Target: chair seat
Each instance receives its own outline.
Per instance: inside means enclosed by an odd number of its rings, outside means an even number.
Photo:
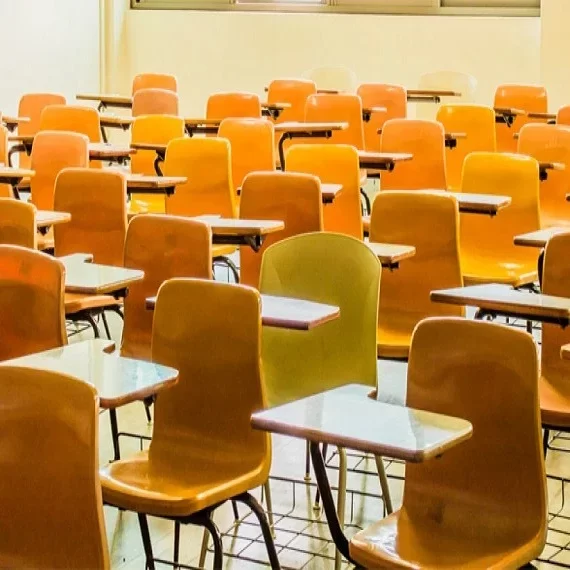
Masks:
[[[541,415],[542,423],[550,427],[570,428],[570,393],[568,390],[564,391],[559,390],[553,383],[548,381],[544,376],[540,376],[539,389]]]
[[[155,467],[155,475],[152,471],[147,450],[130,458],[114,462],[101,469],[100,474],[104,502],[119,507],[156,516],[167,516],[179,517],[188,516],[205,508],[216,505],[233,497],[265,483],[268,476],[269,464],[257,466],[244,474],[245,466],[236,458],[235,463],[218,461],[197,449],[195,454],[191,453],[186,454],[184,463],[190,467],[178,473]]]
[[[108,295],[87,295],[79,293],[66,293],[64,299],[66,315],[71,315],[80,311],[99,309],[103,309],[107,307],[117,307],[122,304],[112,296]]]
[[[483,258],[461,256],[461,265],[465,286],[489,283],[494,283],[507,284],[516,287],[529,284],[534,282],[538,279],[537,264],[516,262],[500,262]]]
[[[231,255],[236,252],[236,247],[231,245],[212,245],[212,258],[215,259],[223,256],[227,256]]]
[[[472,570],[510,568],[520,567],[539,555],[543,547],[543,536],[530,537],[527,541],[510,536],[502,536],[497,532],[490,531],[486,537],[480,537],[452,534],[449,526],[443,528],[435,522],[430,523],[424,519],[415,524],[400,510],[354,535],[350,543],[350,553],[355,562],[366,568],[397,568],[431,570],[447,568],[452,569]]]

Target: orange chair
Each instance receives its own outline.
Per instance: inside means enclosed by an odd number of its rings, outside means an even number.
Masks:
[[[360,85],[357,90],[357,94],[361,99],[363,108],[381,107],[385,107],[387,112],[375,112],[371,114],[369,121],[364,122],[364,146],[366,150],[373,151],[380,151],[380,135],[378,131],[382,128],[385,122],[390,119],[405,119],[407,116],[407,95],[406,90],[403,86],[375,83],[366,83]]]
[[[0,311],[2,323],[2,342],[0,342],[0,361],[18,357],[58,347],[67,344],[64,310],[64,291],[65,269],[61,262],[46,254],[23,247],[8,245],[0,245]],[[0,548],[0,561],[4,550]],[[6,414],[1,415],[6,419]]]
[[[163,89],[175,92],[177,92],[177,79],[174,75],[153,73],[144,73],[134,76],[132,84],[132,94],[134,95],[138,90],[151,88],[154,89]]]
[[[294,121],[299,123],[305,120],[305,107],[307,98],[317,92],[315,82],[304,79],[275,79],[269,85],[267,98],[269,103],[289,103],[291,107],[282,111],[275,123]]]
[[[512,108],[519,109],[526,112],[539,112],[546,113],[548,109],[547,93],[545,88],[541,86],[529,85],[500,85],[495,92],[494,107],[499,108]],[[514,134],[519,132],[524,125],[530,122],[537,123],[539,120],[518,115],[515,119],[511,128],[504,123],[496,123],[497,141],[497,147],[500,152],[516,152],[517,144]]]
[[[397,271],[383,271],[379,299],[378,324],[378,358],[407,359],[413,331],[416,326],[422,319],[432,316],[464,316],[464,307],[434,303],[429,299],[432,290],[463,287],[460,259],[459,240],[459,214],[455,197],[414,191],[387,191],[378,193],[373,205],[370,228],[370,242],[400,244],[413,244],[417,250],[415,256],[403,262]]]
[[[282,220],[285,225],[284,230],[267,236],[261,249],[255,253],[249,246],[241,246],[240,251],[240,283],[258,288],[262,257],[265,250],[272,244],[292,236],[323,230],[322,199],[319,179],[315,176],[290,172],[255,172],[247,175],[243,183],[240,210],[240,217],[246,219]]]
[[[99,114],[96,109],[81,106],[59,105],[50,105],[42,110],[40,121],[40,131],[66,131],[78,133],[86,135],[90,142],[101,142],[101,135]]]
[[[570,191],[570,127],[558,125],[534,124],[527,124],[520,129],[518,144],[518,153],[534,157],[538,161],[563,163],[566,169],[562,171],[549,170],[547,179],[540,183],[540,210],[542,227],[561,226],[570,226],[570,207],[566,201],[566,196]]]
[[[413,160],[399,163],[392,172],[382,172],[380,185],[382,190],[447,189],[447,184],[445,168],[445,135],[443,127],[440,123],[433,121],[402,119],[391,119],[384,124],[381,137],[381,151],[391,153],[409,153],[413,155]]]
[[[0,429],[3,435],[0,449],[3,483],[0,487],[0,498],[3,514],[0,518],[0,567],[5,568],[32,568],[45,570],[59,568],[94,568],[106,570],[110,567],[98,471],[98,422],[99,402],[95,387],[74,378],[49,371],[8,366],[0,368],[0,395],[3,411],[0,420]]]
[[[458,140],[455,148],[446,148],[445,157],[447,183],[450,190],[458,191],[461,185],[461,179],[463,164],[466,156],[472,152],[482,151],[495,152],[496,148],[495,112],[492,108],[478,105],[467,105],[450,104],[439,107],[436,120],[442,124],[446,133],[463,133],[467,136]]]
[[[211,232],[208,226],[201,222],[174,216],[150,214],[136,217],[130,222],[125,243],[124,260],[125,267],[144,271],[144,279],[129,286],[129,293],[125,299],[124,306],[125,319],[121,347],[121,354],[128,357],[147,360],[151,360],[151,345],[153,313],[146,308],[146,298],[156,295],[163,282],[175,277],[192,277],[210,280],[212,273],[212,259]]]
[[[261,105],[259,97],[255,94],[242,92],[229,92],[227,93],[218,93],[210,95],[207,102],[206,113],[206,118],[211,119],[222,119],[230,117],[242,117],[261,118]]]
[[[133,117],[144,115],[169,115],[178,116],[179,100],[176,92],[165,89],[151,88],[137,90],[133,95],[132,114]]]
[[[538,355],[532,337],[525,332],[493,323],[467,320],[434,318],[422,321],[414,331],[408,368],[406,405],[414,408],[466,419],[473,425],[472,437],[435,459],[420,463],[407,463],[402,508],[353,536],[350,542],[350,557],[361,568],[442,569],[509,569],[522,568],[539,556],[545,546],[547,530],[547,499],[546,476],[542,453],[538,390]],[[493,396],[479,399],[475,391]]]
[[[557,113],[556,124],[561,125],[570,125],[570,105],[560,107]]]
[[[8,132],[7,128],[0,124],[0,161],[4,165],[8,165],[8,148],[9,144],[8,139]],[[10,198],[14,197],[12,188],[10,184],[0,184],[0,197]]]
[[[37,249],[36,215],[36,209],[33,204],[28,203],[10,198],[0,198],[0,244],[15,245],[32,249]]]
[[[518,287],[532,284],[537,278],[537,262],[539,253],[535,248],[515,246],[513,241],[516,235],[538,230],[541,226],[539,206],[539,166],[536,160],[528,156],[494,153],[476,152],[466,157],[464,164],[461,191],[469,193],[480,193],[510,196],[512,200],[510,205],[495,218],[467,213],[461,215],[461,228],[460,233],[462,270],[465,283],[470,285],[482,283],[503,283]]]
[[[265,119],[243,118],[226,118],[221,122],[218,134],[219,138],[225,138],[230,142],[231,150],[232,178],[235,189],[242,186],[244,178],[252,171],[271,171],[275,169],[276,160],[274,142],[274,131],[273,124]]]
[[[296,144],[288,150],[286,162],[286,170],[292,172],[301,172],[317,176],[324,183],[335,183],[342,184],[342,190],[337,194],[333,203],[324,206],[324,230],[331,232],[337,232],[352,236],[358,239],[363,239],[363,233],[360,200],[360,178],[358,154],[354,147],[346,145],[312,144]]]

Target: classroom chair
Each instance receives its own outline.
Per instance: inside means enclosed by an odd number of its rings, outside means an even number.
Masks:
[[[0,368],[0,398],[3,410],[0,421],[3,442],[0,451],[3,483],[0,487],[0,499],[3,514],[0,518],[0,566],[4,568],[34,568],[40,570],[60,568],[93,568],[108,570],[110,566],[98,469],[98,427],[99,399],[94,387],[73,377],[45,370],[7,366]],[[43,254],[29,251],[38,257]]]
[[[447,189],[447,184],[445,166],[445,133],[442,125],[438,122],[414,119],[390,119],[383,126],[380,142],[382,152],[393,153],[409,153],[413,155],[412,160],[400,163],[390,172],[382,172],[380,184],[381,190]]]
[[[10,198],[0,198],[0,244],[20,246],[31,249],[37,249],[36,214],[36,209],[33,204]]]
[[[372,113],[369,120],[363,124],[364,132],[364,148],[369,151],[380,151],[380,136],[379,131],[387,120],[397,118],[407,118],[407,100],[406,89],[402,86],[377,83],[365,83],[360,85],[357,90],[357,95],[361,98],[362,106],[366,108],[381,107],[386,107],[386,112],[376,112]]]
[[[561,171],[549,170],[547,179],[541,181],[539,190],[540,202],[540,211],[542,227],[561,226],[570,226],[570,206],[566,200],[566,196],[570,191],[570,149],[570,127],[562,125],[534,124],[526,124],[519,130],[518,153],[531,156],[540,161],[562,163],[566,169]]]
[[[240,246],[240,283],[258,288],[262,258],[267,248],[273,244],[295,235],[320,231],[323,229],[322,199],[319,179],[313,175],[290,172],[254,172],[247,175],[242,185],[240,217],[245,219],[270,220],[282,220],[285,226],[284,230],[267,236],[260,250],[255,252],[248,246]]]
[[[559,108],[556,119],[556,124],[561,125],[570,125],[570,105],[566,105]]]
[[[219,505],[229,500],[236,500],[249,506],[258,518],[267,548],[272,568],[280,568],[270,528],[265,513],[250,491],[267,483],[271,462],[271,441],[269,435],[253,429],[250,424],[251,413],[267,406],[261,367],[261,332],[260,295],[253,289],[237,285],[194,279],[171,279],[160,287],[155,309],[152,342],[152,360],[173,367],[180,373],[177,385],[162,392],[156,400],[153,436],[149,450],[108,465],[100,471],[104,502],[112,506],[137,512],[148,566],[152,568],[152,549],[146,515],[175,520],[175,536],[179,537],[180,525],[189,523],[204,526],[212,535],[214,546],[214,568],[222,568],[223,555],[221,537],[211,517]],[[174,564],[178,561],[178,546],[175,546]]]
[[[547,497],[545,468],[542,452],[538,392],[538,355],[532,337],[525,332],[493,323],[452,318],[435,318],[422,321],[413,333],[408,369],[406,406],[465,419],[473,425],[473,437],[435,459],[416,464],[407,462],[402,505],[399,510],[359,532],[351,539],[349,549],[352,560],[362,568],[441,569],[522,568],[540,555],[546,543],[547,525]]]
[[[2,341],[0,345],[0,361],[18,357],[62,346],[67,344],[64,311],[64,284],[65,268],[61,262],[46,254],[27,248],[11,245],[0,245],[0,311],[2,322]]]
[[[342,190],[337,194],[333,203],[324,205],[323,219],[325,231],[342,233],[359,239],[363,239],[363,233],[360,200],[360,176],[358,155],[356,149],[350,145],[328,144],[295,144],[289,150],[286,156],[286,172],[300,172],[317,176],[322,183],[335,183],[342,184]]]
[[[141,89],[165,89],[173,92],[177,92],[177,80],[176,76],[168,74],[152,73],[144,73],[134,76],[132,84],[132,93],[133,95]]]
[[[445,104],[440,107],[437,113],[437,121],[442,124],[446,133],[464,133],[467,137],[458,139],[455,148],[445,148],[446,181],[449,189],[455,191],[460,190],[463,164],[466,156],[472,152],[484,151],[489,152],[496,152],[495,112],[492,108],[479,105],[457,104]]]
[[[456,199],[452,196],[414,191],[386,191],[378,194],[373,205],[370,227],[370,242],[415,245],[416,253],[413,257],[402,262],[397,270],[383,272],[379,298],[377,358],[398,359],[407,360],[414,328],[422,319],[432,316],[465,316],[464,307],[433,303],[430,299],[431,291],[441,289],[463,287],[460,259],[459,240],[459,213]]]
[[[242,117],[261,118],[261,105],[259,97],[256,94],[243,92],[225,92],[223,93],[217,93],[210,95],[207,101],[206,114],[206,118],[211,119],[224,119],[230,117]]]
[[[495,92],[494,103],[494,107],[499,108],[512,108],[521,110],[527,112],[548,112],[547,90],[542,86],[530,85],[521,85],[513,84],[511,85],[500,85]],[[542,122],[538,119],[531,119],[524,115],[517,115],[511,127],[503,122],[496,124],[497,140],[497,147],[500,152],[516,152],[517,142],[514,136],[526,124],[530,122]]]
[[[268,103],[289,103],[291,107],[283,110],[275,121],[275,123],[295,121],[293,122],[303,122],[305,117],[305,106],[307,99],[310,95],[316,94],[317,90],[315,83],[313,81],[305,79],[276,79],[271,81],[268,87],[267,97]]]
[[[318,90],[328,90],[349,93],[354,93],[357,85],[357,81],[356,74],[348,68],[343,66],[322,66],[310,69],[305,74],[307,78],[315,83]]]
[[[101,135],[99,114],[96,109],[90,107],[66,105],[49,105],[42,111],[40,119],[40,131],[65,131],[79,133],[87,136],[90,142],[96,143],[101,142]]]
[[[133,94],[132,115],[134,117],[145,115],[168,115],[177,116],[179,111],[179,99],[177,93],[166,89],[150,88],[140,89]]]
[[[493,218],[481,215],[466,213],[461,215],[460,243],[461,247],[461,263],[464,280],[466,285],[485,283],[498,283],[509,284],[516,287],[531,286],[537,278],[537,263],[539,251],[534,248],[514,246],[514,236],[537,230],[541,228],[539,205],[539,165],[535,159],[527,156],[497,153],[476,152],[467,156],[464,163],[461,192],[480,193],[510,196],[512,203]]]

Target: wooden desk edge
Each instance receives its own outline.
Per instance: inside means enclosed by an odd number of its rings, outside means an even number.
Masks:
[[[175,377],[167,378],[150,386],[137,389],[137,390],[129,395],[124,395],[111,398],[106,398],[101,394],[99,394],[100,402],[100,407],[103,409],[108,409],[117,408],[126,405],[135,401],[141,401],[148,397],[149,397],[163,389],[173,385],[177,383],[179,378],[179,373]]]

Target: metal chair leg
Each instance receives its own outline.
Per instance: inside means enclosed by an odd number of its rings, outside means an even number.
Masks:
[[[320,510],[320,490],[317,486],[317,489],[315,495],[315,501],[313,507],[314,510],[316,511]],[[323,459],[326,465],[326,456],[328,448],[328,444],[324,443],[323,443],[322,447],[322,451]]]
[[[214,266],[217,263],[221,263],[225,265],[232,273],[234,277],[235,283],[239,283],[239,271],[237,267],[233,261],[228,257],[224,256],[220,256],[214,260]]]
[[[94,333],[94,337],[97,339],[100,338],[100,335],[98,327],[96,323],[91,314],[87,313],[85,315],[85,320],[90,324],[93,329]]]
[[[145,407],[145,411],[147,419],[147,421],[150,425],[152,422],[152,417],[150,409],[154,402],[154,396],[150,396],[152,397],[146,398],[142,401]]]
[[[218,529],[216,525],[210,516],[206,516],[203,522],[203,524],[209,533],[213,540],[214,548],[214,557],[213,570],[222,570],[223,562],[223,547],[221,537]]]
[[[265,497],[266,509],[267,515],[272,532],[273,537],[274,535],[274,524],[272,502],[271,489],[269,480],[267,480],[263,487]]]
[[[142,537],[146,560],[146,570],[155,570],[155,566],[154,561],[150,536],[147,519],[145,513],[138,513],[138,519]]]
[[[365,192],[363,188],[360,188],[360,193],[362,197],[364,200],[364,206],[363,211],[364,209],[363,215],[367,215],[371,214],[371,206],[370,199],[366,193]]]
[[[238,522],[240,518],[238,509],[236,501],[233,501],[232,499],[232,506],[234,517],[234,522]]]
[[[310,482],[311,478],[310,467],[310,445],[308,439],[306,442],[305,470],[304,481],[306,482]]]
[[[179,568],[179,557],[180,537],[181,525],[179,521],[175,521],[174,534],[174,551],[173,556],[174,568],[177,569]]]
[[[548,442],[550,433],[550,429],[544,429],[543,436],[543,448],[544,458],[546,459],[548,448]]]
[[[114,454],[114,461],[120,460],[120,452],[119,441],[118,428],[117,417],[115,408],[110,408],[109,411],[111,430]]]
[[[339,465],[338,486],[337,509],[338,517],[341,528],[344,528],[345,515],[346,493],[347,465],[347,461],[346,450],[343,448],[337,448],[339,455]],[[341,552],[337,549],[335,553],[335,570],[339,570],[343,561]]]
[[[392,502],[388,482],[382,457],[379,456],[375,456],[375,459],[379,478],[386,511],[387,514],[391,514],[393,510]]]
[[[111,340],[112,340],[110,331],[109,327],[105,313],[105,311],[102,311],[101,314],[102,319],[106,334],[108,339]]]

